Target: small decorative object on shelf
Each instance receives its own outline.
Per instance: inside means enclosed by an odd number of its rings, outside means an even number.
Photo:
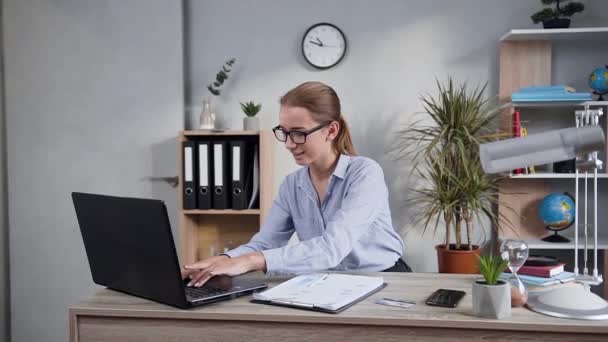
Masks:
[[[208,85],[207,88],[212,95],[217,96],[221,95],[221,88],[224,83],[228,78],[228,73],[231,73],[231,68],[237,60],[235,58],[231,58],[223,65],[221,70],[217,73],[215,81]],[[216,117],[215,113],[211,109],[211,105],[210,100],[206,98],[203,101],[203,109],[200,115],[200,122],[199,129],[211,130],[216,129]]]
[[[527,302],[528,296],[527,289],[517,274],[517,272],[524,264],[528,257],[529,253],[528,245],[523,240],[508,239],[503,241],[500,248],[501,256],[507,262],[507,266],[511,273],[511,277],[506,281],[510,284],[511,290],[511,307],[521,307]]]
[[[507,266],[508,261],[497,255],[489,255],[487,256],[480,256],[478,268],[480,273],[484,278],[483,280],[478,280],[473,283],[472,290],[473,314],[480,317],[499,319],[506,318],[511,316],[511,294],[510,285],[506,282],[498,279]]]
[[[212,112],[210,107],[210,103],[208,99],[204,99],[203,102],[203,108],[200,115],[200,124],[199,128],[205,130],[210,130],[215,129],[215,113]]]
[[[248,101],[250,102],[240,103],[242,111],[244,112],[246,116],[243,121],[244,130],[259,130],[260,126],[258,117],[256,117],[261,108],[261,103],[256,104],[252,101]]]
[[[599,96],[597,100],[600,101],[604,101],[603,95],[608,94],[608,65],[598,68],[592,71],[589,77],[588,83],[590,88],[594,90],[594,94]]]
[[[539,215],[545,226],[547,229],[556,233],[542,239],[543,241],[565,243],[570,241],[568,238],[558,235],[558,231],[564,230],[570,227],[574,222],[576,206],[572,195],[565,193],[551,193],[543,198],[539,206]]]
[[[545,5],[550,5],[555,4],[555,8],[545,8],[537,12],[530,17],[535,24],[542,22],[545,29],[551,29],[566,28],[570,27],[570,17],[576,13],[582,12],[585,8],[583,4],[575,1],[559,0],[540,0]]]

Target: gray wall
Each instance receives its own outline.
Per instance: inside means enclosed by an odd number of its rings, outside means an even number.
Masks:
[[[181,2],[164,0],[87,0],[65,0],[41,1],[6,0],[3,5],[4,19],[7,141],[10,232],[12,333],[14,342],[47,341],[66,341],[68,336],[67,306],[85,298],[97,288],[92,282],[70,195],[74,191],[157,198],[167,201],[173,219],[176,215],[176,191],[165,183],[152,181],[151,177],[175,176],[177,165],[177,131],[183,127],[183,82],[182,11]]]
[[[182,57],[186,59],[189,106],[198,106],[206,85],[226,58],[234,56],[240,59],[222,97],[212,99],[225,126],[242,128],[238,100],[263,101],[262,124],[267,129],[276,123],[278,97],[291,87],[307,80],[322,80],[334,86],[343,100],[344,112],[353,127],[355,143],[362,154],[380,161],[387,175],[396,227],[404,232],[411,227],[408,209],[401,209],[409,180],[403,176],[403,167],[387,159],[384,154],[396,125],[420,109],[418,95],[423,91],[434,91],[434,76],[444,79],[447,74],[476,83],[489,81],[491,92],[497,92],[497,39],[510,28],[532,27],[528,17],[538,6],[538,1],[528,0],[397,1],[296,1],[242,0],[186,1],[187,45],[182,47],[182,10],[180,1],[142,0],[121,1],[117,0],[4,0],[2,5],[5,60],[8,205],[10,232],[12,330],[14,341],[65,341],[67,337],[67,306],[94,292],[69,193],[74,190],[166,199],[176,229],[176,190],[151,178],[176,175],[176,131],[183,126]],[[321,73],[305,65],[298,48],[302,35],[311,24],[321,21],[332,21],[345,31],[349,40],[349,54],[338,67]],[[407,236],[407,259],[419,272],[436,268],[432,237],[421,238],[416,229]],[[584,83],[589,65],[582,65],[577,52],[566,46],[556,51],[556,80],[574,80],[577,87]],[[593,13],[607,13],[607,2],[587,2],[591,9],[575,23],[581,25],[605,25],[605,18],[593,17]],[[276,144],[276,183],[296,166],[280,144]],[[594,66],[605,62],[605,46],[585,51]],[[5,199],[0,195],[0,214],[6,220]],[[0,227],[0,256],[4,235]],[[0,278],[0,294],[5,292]]]
[[[435,93],[435,76],[444,81],[449,74],[457,80],[480,84],[489,81],[489,94],[496,94],[498,82],[498,39],[511,28],[528,28],[535,27],[528,17],[540,7],[540,1],[526,0],[505,0],[418,1],[388,0],[379,1],[349,0],[321,1],[223,0],[187,1],[190,80],[187,89],[192,106],[200,105],[200,99],[208,94],[205,88],[225,59],[235,56],[238,61],[221,97],[213,99],[217,114],[226,127],[241,128],[243,115],[238,107],[238,101],[253,100],[262,102],[261,122],[263,128],[269,129],[277,124],[278,98],[288,90],[304,81],[315,80],[326,82],[335,88],[342,100],[343,110],[353,132],[355,145],[361,154],[377,160],[384,169],[390,192],[395,227],[406,237],[406,258],[417,271],[436,271],[436,259],[433,245],[444,236],[421,235],[420,227],[412,227],[412,214],[403,204],[412,180],[407,177],[406,166],[390,160],[386,155],[395,131],[416,112],[422,110],[419,95],[423,92]],[[307,65],[300,53],[301,37],[308,27],[324,20],[340,27],[348,37],[348,52],[341,64],[327,71],[318,71]],[[556,48],[555,80],[571,83],[584,89],[585,80],[590,70],[605,63],[608,50],[605,46],[585,46],[584,54],[570,47]],[[575,26],[606,25],[606,3],[585,1],[589,8],[586,13],[575,18]],[[297,168],[283,146],[276,144],[275,189],[284,175]],[[476,242],[482,241],[482,230],[477,230]],[[598,12],[605,17],[595,17]]]
[[[2,41],[2,12],[0,8],[0,341],[8,341],[10,336],[10,298],[9,275],[8,227],[6,181],[6,141],[5,122],[4,99],[4,80],[3,61],[4,51]]]

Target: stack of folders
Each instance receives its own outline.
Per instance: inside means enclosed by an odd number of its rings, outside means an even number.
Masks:
[[[339,313],[380,290],[386,286],[382,277],[354,275],[331,273],[312,273],[298,276],[262,292],[254,294],[252,302],[282,306],[330,313]]]
[[[551,85],[549,86],[535,86],[522,88],[517,91],[512,93],[511,98],[511,102],[556,102],[579,101],[592,101],[592,94],[588,92],[576,92],[574,88],[563,85]]]
[[[224,139],[206,138],[184,141],[182,145],[183,149],[183,209],[230,209],[239,210],[259,208],[259,152],[257,140],[244,137],[228,137]]]

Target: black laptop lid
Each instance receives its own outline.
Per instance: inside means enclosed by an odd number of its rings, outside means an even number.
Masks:
[[[163,201],[155,200],[119,197],[73,192],[72,196],[93,279],[95,283],[120,291],[176,306],[187,307],[181,275],[167,211]]]

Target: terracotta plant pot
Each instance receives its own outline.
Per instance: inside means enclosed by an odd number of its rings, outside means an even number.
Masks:
[[[462,250],[446,249],[444,244],[440,244],[435,246],[437,253],[439,273],[448,273],[471,274],[479,274],[478,269],[478,257],[480,254],[480,247],[475,245],[472,246],[473,250]]]

